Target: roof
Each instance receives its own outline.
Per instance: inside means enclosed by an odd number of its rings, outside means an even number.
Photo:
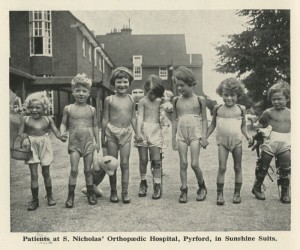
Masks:
[[[173,65],[174,59],[178,65],[184,65],[183,62],[187,62],[185,35],[181,34],[141,35],[132,35],[127,33],[118,32],[110,33],[104,35],[99,35],[95,37],[100,44],[104,44],[104,48],[116,66],[132,66],[132,55],[142,55],[142,66],[144,67]],[[191,64],[199,66],[199,59],[192,62]],[[202,62],[202,56],[200,61]]]

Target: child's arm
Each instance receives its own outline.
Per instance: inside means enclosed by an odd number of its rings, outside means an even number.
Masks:
[[[102,122],[101,140],[102,148],[105,148],[106,147],[105,140],[105,132],[107,125],[109,121],[109,108],[110,102],[109,100],[110,96],[106,97],[106,98],[104,102],[104,108]]]
[[[200,141],[201,144],[203,148],[206,148],[209,143],[208,143],[206,135],[207,135],[208,124],[207,117],[206,106],[206,102],[204,97],[200,96],[201,107],[202,123],[202,137]]]
[[[241,109],[243,114],[241,128],[242,133],[246,138],[249,143],[253,142],[252,141],[252,137],[249,136],[246,125],[246,120],[245,113],[246,115],[246,110],[245,106],[242,106],[241,104]]]
[[[97,117],[97,113],[95,108],[93,107],[92,106],[93,112],[93,131],[96,143],[95,148],[97,151],[98,152],[100,151],[99,136],[99,130]]]
[[[25,129],[25,121],[27,117],[28,116],[21,116],[20,123],[20,125],[18,135],[19,135],[23,138],[27,137],[26,136],[26,133],[24,133]]]
[[[178,97],[175,97],[173,100],[173,112],[172,117],[173,115],[172,120],[172,144],[173,150],[177,150],[178,149],[178,145],[176,139],[177,128],[178,122],[178,117],[177,113],[176,104],[178,100]]]
[[[207,137],[206,135],[207,139],[208,139],[210,135],[211,135],[214,130],[216,126],[217,108],[218,110],[219,106],[220,105],[215,105],[213,110],[213,114],[212,121],[210,125],[207,130]]]
[[[65,107],[63,111],[63,116],[62,121],[60,126],[60,130],[61,136],[62,136],[64,141],[66,141],[67,137],[67,132],[66,134],[67,128],[68,112],[68,106],[65,106]]]
[[[51,130],[54,134],[56,138],[64,142],[66,141],[66,137],[61,136],[61,133],[60,132],[55,125],[54,121],[53,121],[52,117],[48,116],[47,117],[49,121],[49,125],[51,129]]]
[[[131,116],[132,114],[131,124],[135,133],[136,133],[136,130],[137,122],[135,108],[135,101],[132,106],[132,112]]]
[[[138,104],[138,114],[137,121],[136,132],[135,139],[137,142],[145,140],[144,139],[142,135],[141,130],[144,118],[144,103],[143,99],[141,99]]]

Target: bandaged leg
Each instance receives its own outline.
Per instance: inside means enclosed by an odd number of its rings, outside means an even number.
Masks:
[[[260,200],[265,200],[265,195],[263,189],[262,191],[262,186],[266,175],[268,170],[269,164],[263,164],[263,163],[262,159],[258,159],[255,171],[255,175],[256,177],[252,191],[256,198]]]
[[[284,165],[279,165],[278,161],[276,161],[277,170],[278,176],[277,182],[279,190],[280,188],[280,199],[282,203],[288,204],[291,202],[290,197],[290,191],[289,193],[290,187],[290,175],[291,169],[290,164]]]

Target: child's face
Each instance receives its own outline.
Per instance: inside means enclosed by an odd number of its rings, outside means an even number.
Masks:
[[[28,105],[28,109],[32,118],[37,119],[41,118],[44,114],[45,112],[43,103],[37,100],[33,101],[31,101],[29,107]]]
[[[157,97],[154,93],[153,90],[153,86],[151,83],[149,91],[148,90],[147,95],[150,101],[155,101],[153,100],[157,99]]]
[[[177,87],[178,92],[183,96],[185,96],[185,95],[190,93],[192,89],[192,87],[191,87],[181,80],[179,80],[175,78],[175,83]]]
[[[222,94],[222,96],[225,106],[230,107],[234,106],[236,104],[237,100],[237,94],[232,92],[225,89],[223,89]]]
[[[278,91],[280,92],[276,92],[272,94],[271,99],[272,105],[276,110],[280,110],[285,108],[288,100],[287,99],[283,93],[281,92],[283,91]]]
[[[128,79],[124,77],[125,78],[116,78],[115,83],[115,91],[120,94],[124,94],[128,92],[127,91],[129,87],[129,81]]]
[[[90,94],[90,90],[89,89],[82,86],[78,86],[73,89],[73,95],[75,99],[75,101],[78,103],[82,103],[80,104],[86,103],[87,100]]]

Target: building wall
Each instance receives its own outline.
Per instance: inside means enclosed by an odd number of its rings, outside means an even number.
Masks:
[[[91,63],[89,60],[89,52],[88,54],[89,47],[89,43],[87,39],[85,37],[85,57],[83,56],[82,43],[83,35],[79,29],[78,28],[76,33],[77,53],[77,73],[84,73],[90,78],[92,78],[93,74],[93,66],[92,68],[93,58]],[[92,49],[92,55],[93,53],[93,47]]]
[[[52,11],[52,30],[53,40],[52,38],[53,46],[53,70],[55,76],[71,76],[76,75],[77,71],[76,59],[77,55],[76,51],[77,49],[76,32],[76,28],[72,28],[71,25],[75,25],[76,21],[72,15],[67,11]]]
[[[30,54],[29,31],[29,11],[10,11],[9,14],[10,38],[10,66],[23,72],[30,73],[30,63],[29,58]]]

